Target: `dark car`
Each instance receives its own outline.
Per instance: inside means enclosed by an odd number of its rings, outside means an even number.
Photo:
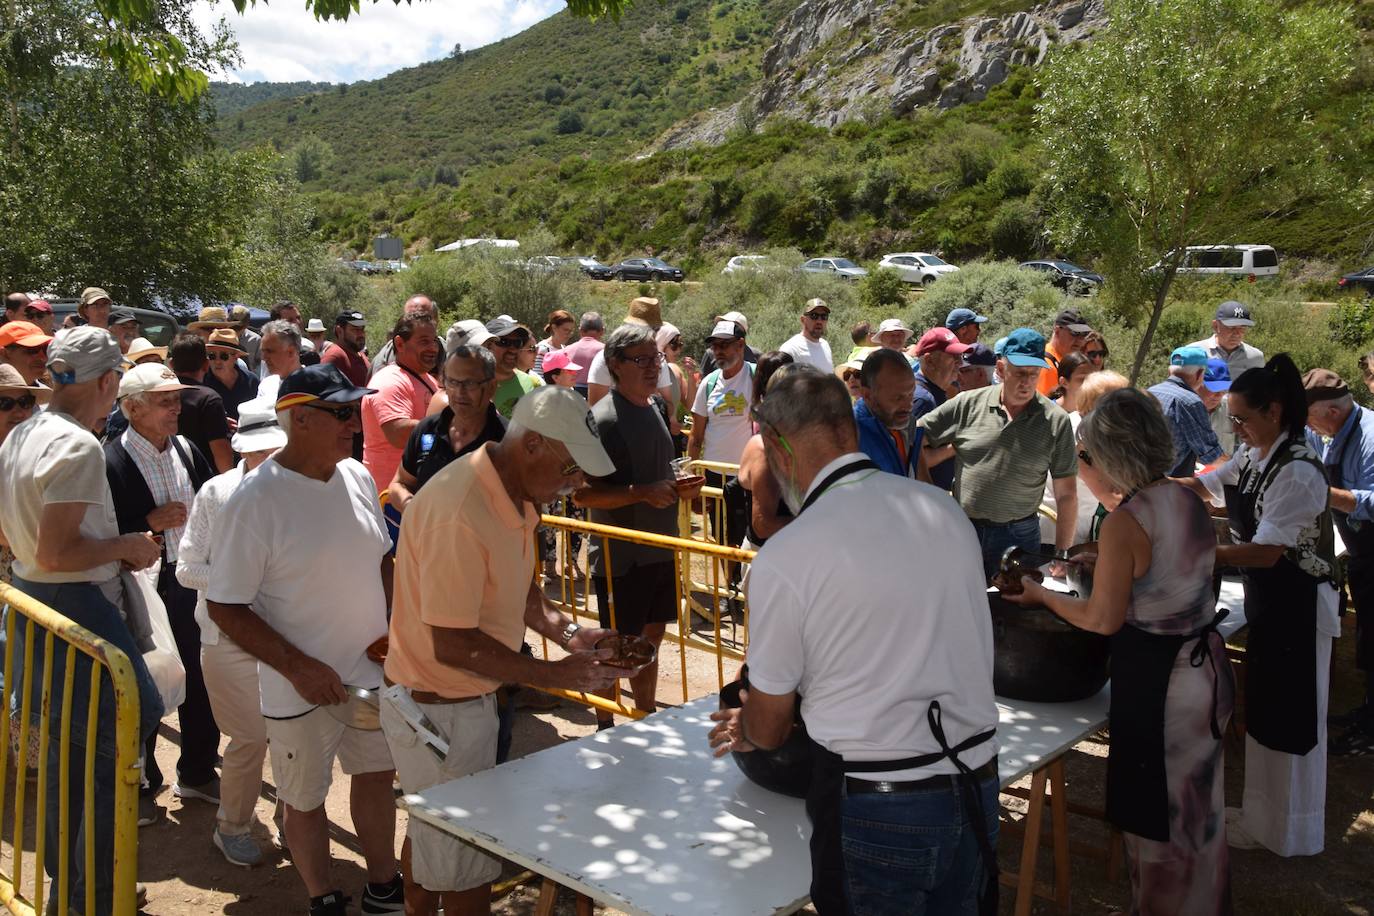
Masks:
[[[590,256],[570,256],[562,259],[565,264],[578,269],[591,279],[602,280],[610,280],[614,278],[613,268]]]
[[[1341,291],[1351,291],[1362,290],[1366,296],[1374,296],[1374,267],[1372,267],[1344,275],[1338,279],[1337,284]]]
[[[629,280],[660,281],[667,280],[682,281],[686,275],[681,269],[670,265],[658,258],[634,258],[625,260],[611,268],[612,274],[616,280]]]
[[[176,318],[162,311],[138,308],[129,308],[138,319],[141,328],[140,335],[146,338],[155,346],[168,346],[182,327]],[[67,317],[77,311],[78,299],[49,299],[54,315],[54,328],[62,328]]]
[[[1051,284],[1073,294],[1085,295],[1100,287],[1105,281],[1101,275],[1066,261],[1058,260],[1036,260],[1020,263],[1020,267],[1045,274]]]

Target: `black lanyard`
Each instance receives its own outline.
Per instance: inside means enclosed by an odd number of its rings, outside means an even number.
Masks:
[[[433,395],[437,389],[431,387],[424,377],[398,362],[396,365],[403,371],[410,375],[418,381],[430,395]]]
[[[814,503],[829,487],[842,478],[858,471],[871,469],[877,471],[881,469],[870,459],[864,458],[842,466],[833,471],[823,479],[819,485],[815,487],[797,512],[798,516]]]

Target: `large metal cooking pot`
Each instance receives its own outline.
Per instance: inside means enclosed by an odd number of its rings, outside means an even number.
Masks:
[[[1070,702],[1090,697],[1098,693],[1107,682],[1109,671],[1109,638],[1071,626],[1045,607],[1026,607],[1008,602],[995,592],[988,592],[994,638],[994,690],[999,697],[1037,702]]]
[[[797,713],[794,728],[785,742],[777,749],[770,751],[731,752],[731,756],[737,766],[751,781],[768,790],[798,798],[805,798],[811,781],[813,761],[813,753],[805,725]],[[724,686],[719,694],[720,709],[741,708],[740,693],[747,683],[737,680]]]

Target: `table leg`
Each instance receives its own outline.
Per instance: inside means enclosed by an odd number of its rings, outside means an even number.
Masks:
[[[545,877],[542,884],[535,911],[536,916],[553,916],[558,896],[559,885],[553,880]]]
[[[1033,774],[1029,805],[1024,824],[1024,831],[1014,916],[1030,916],[1032,902],[1034,895],[1035,871],[1038,856],[1042,817],[1045,797],[1046,769],[1040,769]]]
[[[1066,793],[1064,760],[1061,756],[1049,766],[1049,780],[1050,784],[1054,865],[1055,876],[1054,883],[1055,901],[1061,911],[1068,913],[1070,900],[1070,875],[1067,797]]]
[[[591,898],[580,893],[576,895],[576,916],[593,916],[593,902]]]

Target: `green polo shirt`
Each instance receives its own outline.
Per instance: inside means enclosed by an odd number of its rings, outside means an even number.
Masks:
[[[954,445],[956,465],[954,495],[970,519],[1003,523],[1035,514],[1043,498],[1046,475],[1058,479],[1077,475],[1075,440],[1070,418],[1064,410],[1039,393],[1013,421],[1000,404],[1001,384],[959,394],[920,419],[928,445]]]

